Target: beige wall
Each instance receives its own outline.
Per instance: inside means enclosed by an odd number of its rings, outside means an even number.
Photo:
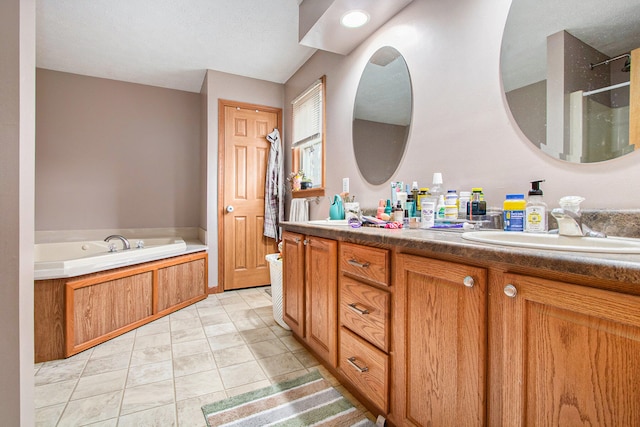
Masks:
[[[0,224],[0,322],[2,329],[0,333],[0,413],[2,426],[30,426],[35,424],[34,408],[33,351],[33,250],[34,234],[33,225],[35,109],[35,2],[31,0],[2,0],[0,4],[0,95]]]
[[[200,96],[194,93],[39,69],[37,75],[36,210],[36,230],[70,230],[118,228],[194,227],[199,225],[200,201]]]
[[[389,197],[389,183],[377,186],[364,182],[358,171],[352,149],[351,124],[354,99],[360,75],[369,57],[380,47],[390,45],[399,50],[405,58],[411,76],[414,96],[413,117],[407,148],[397,174],[390,179],[429,186],[434,171],[443,172],[446,188],[469,189],[473,186],[483,186],[490,205],[501,206],[506,193],[526,193],[532,179],[547,179],[543,186],[547,200],[552,208],[562,195],[577,194],[587,197],[585,208],[639,208],[634,196],[640,191],[640,152],[635,152],[622,158],[596,164],[571,164],[550,158],[532,145],[513,123],[502,90],[499,65],[502,34],[511,0],[462,0],[454,2],[419,0],[412,3],[346,57],[319,51],[285,84],[285,105],[314,80],[323,74],[327,76],[327,197],[319,205],[311,204],[312,216],[317,219],[328,216],[329,197],[341,191],[342,177],[350,177],[351,193],[366,207],[375,207],[378,199]],[[286,134],[286,144],[290,147],[290,140]]]

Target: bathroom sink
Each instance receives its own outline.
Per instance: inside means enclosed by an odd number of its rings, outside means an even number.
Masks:
[[[490,231],[477,231],[473,232],[466,232],[461,235],[464,239],[477,242],[538,249],[601,253],[634,254],[640,254],[640,239],[616,237],[597,238],[595,237],[581,237],[563,236],[556,234],[536,234],[516,232]]]
[[[336,220],[324,219],[322,220],[310,220],[306,222],[309,224],[315,225],[334,226],[348,226],[347,220]]]

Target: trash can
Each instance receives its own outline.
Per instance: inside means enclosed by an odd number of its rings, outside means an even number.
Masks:
[[[269,254],[265,257],[270,266],[270,274],[272,298],[273,312],[274,320],[282,327],[287,330],[291,328],[283,321],[283,283],[282,260],[278,259],[279,255],[278,253],[274,254]]]

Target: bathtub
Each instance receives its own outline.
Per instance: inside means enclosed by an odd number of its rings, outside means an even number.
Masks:
[[[70,277],[146,262],[177,255],[186,252],[186,242],[180,238],[173,237],[171,238],[146,238],[140,239],[128,238],[132,249],[109,252],[109,243],[100,240],[94,241],[63,242],[57,243],[40,243],[35,245],[34,256],[35,261],[34,272],[34,279],[39,280],[57,278]],[[118,248],[122,247],[121,241],[111,240]],[[143,242],[144,248],[135,248],[139,241]]]

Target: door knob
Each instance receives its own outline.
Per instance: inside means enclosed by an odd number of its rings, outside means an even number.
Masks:
[[[232,205],[228,205],[226,209],[227,212],[230,213],[234,211],[234,207]]]

